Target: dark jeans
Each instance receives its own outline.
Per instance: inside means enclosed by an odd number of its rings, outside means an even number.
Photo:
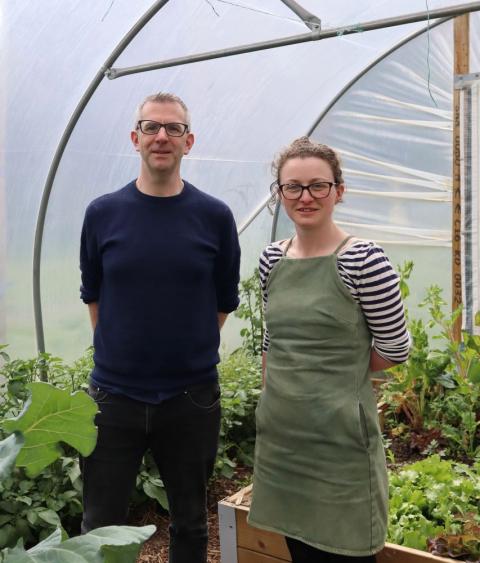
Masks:
[[[375,563],[376,559],[374,555],[357,557],[328,553],[291,538],[285,537],[292,559],[292,563]]]
[[[82,525],[83,533],[102,526],[124,524],[127,516],[129,500],[144,453],[149,448],[157,465],[167,493],[170,515],[170,563],[206,563],[208,537],[206,499],[207,482],[212,474],[217,450],[220,424],[220,391],[217,383],[191,387],[180,395],[156,405],[135,401],[124,396],[110,394],[91,386],[89,392],[98,404],[100,411],[96,418],[98,429],[98,440],[94,452],[83,460],[82,467],[84,490],[83,494],[84,510]]]

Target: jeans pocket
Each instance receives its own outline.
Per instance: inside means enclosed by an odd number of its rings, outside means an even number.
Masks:
[[[88,388],[88,394],[93,398],[96,403],[100,403],[104,402],[107,398],[108,397],[108,393],[97,386],[90,384]]]
[[[210,383],[208,384],[191,387],[187,389],[186,394],[192,404],[198,408],[207,411],[213,410],[220,405],[220,388],[218,383]]]

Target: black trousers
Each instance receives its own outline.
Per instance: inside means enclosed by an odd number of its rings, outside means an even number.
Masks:
[[[285,537],[292,559],[292,563],[375,563],[376,560],[374,555],[357,557],[328,553],[291,538]]]
[[[89,392],[98,404],[100,411],[96,418],[98,429],[98,440],[94,452],[82,461],[84,511],[82,525],[83,534],[97,527],[112,525],[121,525],[126,522],[129,500],[144,453],[150,449],[157,465],[167,493],[170,516],[170,540],[169,563],[206,563],[208,537],[206,501],[207,497],[207,483],[212,474],[218,445],[221,412],[219,387],[216,382],[189,388],[180,395],[156,405],[136,401],[124,396],[110,394],[91,386]]]

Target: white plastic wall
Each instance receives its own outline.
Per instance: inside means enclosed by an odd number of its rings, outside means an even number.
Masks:
[[[275,152],[294,138],[306,133],[340,90],[383,53],[425,25],[419,23],[144,73],[102,82],[81,117],[66,148],[53,188],[46,218],[41,267],[42,299],[47,350],[70,358],[79,355],[91,340],[86,311],[79,299],[78,242],[84,208],[93,197],[117,189],[136,176],[139,161],[128,140],[135,107],[147,94],[164,89],[180,95],[191,109],[196,143],[183,168],[184,177],[203,189],[227,201],[241,226],[268,195],[271,160]],[[53,155],[71,114],[97,71],[129,28],[152,4],[144,0],[33,0],[22,2],[0,2],[0,220],[0,314],[0,341],[10,342],[12,354],[31,355],[35,349],[32,306],[32,260],[33,238],[41,196]],[[393,176],[394,170],[376,162],[399,163],[415,171],[399,174],[423,182],[422,191],[442,193],[450,164],[445,130],[410,125],[407,142],[401,135],[402,126],[383,120],[382,130],[391,137],[388,143],[359,139],[380,124],[353,114],[381,111],[381,116],[408,116],[408,108],[376,98],[368,99],[358,89],[342,98],[313,135],[344,150],[350,193],[339,217],[346,222],[384,224],[387,199],[353,191],[417,190],[414,184],[393,185],[388,178],[369,182],[364,171]],[[308,32],[307,28],[278,0],[241,0],[233,2],[192,0],[171,0],[138,35],[113,66],[122,67]],[[358,0],[300,2],[322,19],[324,29],[424,10],[424,0],[391,0],[387,2]],[[423,38],[401,64],[412,67],[419,78],[416,85],[396,67],[380,66],[365,76],[364,90],[408,100],[415,94],[425,108],[429,98],[425,83],[428,68]],[[438,68],[450,57],[451,38],[448,34],[437,42],[432,31],[430,51],[431,86],[442,113],[414,110],[414,118],[447,123],[449,108],[449,82]],[[243,276],[250,275],[261,249],[270,239],[271,218],[264,210],[242,234]],[[430,216],[430,203],[416,199],[414,210],[400,197],[388,211],[391,225],[413,229],[419,216]],[[421,227],[430,231],[441,230],[441,240],[448,246],[448,227],[441,218]],[[226,328],[226,345],[235,346],[235,323]],[[407,156],[401,154],[417,134],[423,140]],[[428,2],[431,9],[457,4],[452,0]],[[385,241],[387,233],[372,229],[364,234]],[[447,258],[430,262],[448,273]],[[440,147],[442,157],[430,161],[432,147]],[[424,148],[429,153],[425,165],[419,164]],[[435,251],[448,253],[447,246],[434,246]],[[472,27],[478,35],[478,17]]]

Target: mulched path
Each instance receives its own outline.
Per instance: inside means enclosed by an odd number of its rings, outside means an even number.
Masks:
[[[208,494],[209,526],[209,534],[208,563],[220,563],[220,547],[218,529],[218,519],[217,510],[219,501],[230,496],[245,486],[250,482],[251,468],[238,467],[234,476],[230,479],[220,477],[211,483]],[[156,509],[156,502],[152,501],[149,505],[140,507],[131,514],[129,524],[138,526],[143,525],[154,524],[157,528],[156,533],[144,545],[136,563],[168,563],[168,526],[169,520],[167,514],[159,514]]]

